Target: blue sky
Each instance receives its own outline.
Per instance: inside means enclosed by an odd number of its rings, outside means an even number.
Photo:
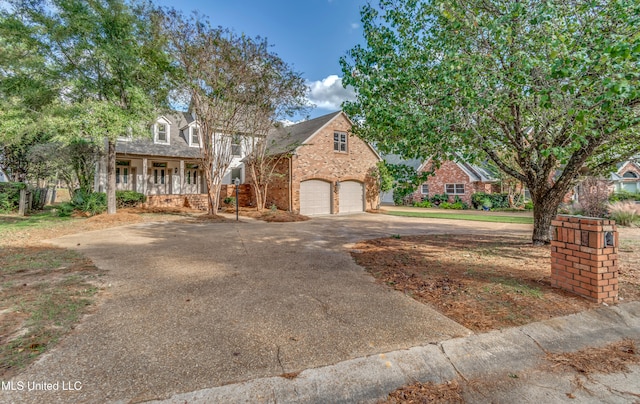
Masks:
[[[182,0],[178,2],[169,0],[154,0],[157,5],[173,7],[188,14],[194,10],[209,17],[213,24],[233,29],[237,33],[243,33],[267,38],[274,52],[301,74],[311,88],[309,97],[311,102],[317,106],[308,115],[313,118],[339,109],[342,101],[353,96],[353,91],[342,88],[340,77],[341,73],[339,58],[355,45],[362,42],[362,33],[359,10],[367,0]]]

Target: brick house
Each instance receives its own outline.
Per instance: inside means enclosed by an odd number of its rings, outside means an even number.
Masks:
[[[381,159],[375,150],[366,142],[350,134],[352,123],[344,112],[339,111],[294,125],[278,128],[270,135],[271,147],[271,156],[282,157],[276,169],[279,176],[268,188],[267,207],[274,204],[280,209],[292,211],[307,215],[361,212],[378,206],[379,196],[370,173]]]
[[[640,192],[640,165],[637,161],[629,160],[617,165],[617,171],[611,175],[611,178],[613,187],[612,191],[617,192],[624,191],[634,193]]]
[[[471,206],[471,195],[478,192],[490,193],[497,191],[496,187],[499,181],[492,174],[482,167],[468,163],[460,159],[456,161],[444,161],[412,195],[411,200],[416,201],[421,201],[437,194],[448,194],[450,203],[457,197]],[[431,159],[423,162],[416,160],[403,160],[396,155],[385,156],[385,161],[391,164],[404,164],[413,168],[418,172],[428,172],[433,168]],[[393,196],[391,191],[383,195],[383,203],[393,203]]]

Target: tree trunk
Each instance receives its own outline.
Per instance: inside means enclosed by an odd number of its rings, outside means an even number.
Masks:
[[[534,204],[534,226],[532,238],[533,245],[539,246],[549,244],[551,240],[550,235],[550,230],[551,222],[556,216],[559,203],[551,198],[536,198],[533,200]]]
[[[115,176],[116,156],[116,145],[115,141],[110,139],[108,142],[107,165],[107,214],[116,214],[116,180]]]

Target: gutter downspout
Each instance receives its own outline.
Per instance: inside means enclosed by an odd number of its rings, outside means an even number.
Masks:
[[[289,199],[289,212],[293,212],[292,205],[293,196],[292,195],[293,190],[292,187],[292,161],[294,154],[292,154],[289,158],[289,193],[288,191]]]

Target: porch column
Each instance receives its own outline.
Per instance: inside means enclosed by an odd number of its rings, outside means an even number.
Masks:
[[[185,164],[184,160],[180,160],[179,172],[180,178],[180,194],[184,194],[185,186],[185,175],[184,177],[185,171]]]
[[[142,161],[142,176],[141,174],[142,182],[142,194],[147,195],[148,174],[148,169],[147,158],[143,158]]]

